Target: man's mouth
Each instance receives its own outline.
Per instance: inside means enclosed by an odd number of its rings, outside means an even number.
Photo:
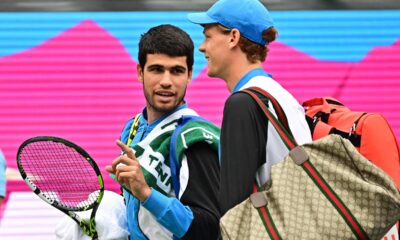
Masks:
[[[156,96],[157,95],[165,97],[169,97],[174,96],[174,93],[170,92],[156,92]]]

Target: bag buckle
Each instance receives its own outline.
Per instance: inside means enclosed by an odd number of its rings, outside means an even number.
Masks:
[[[306,151],[300,146],[296,146],[296,147],[292,149],[289,153],[289,154],[292,159],[297,165],[301,165],[302,164],[309,159],[309,157]]]
[[[252,204],[255,208],[259,208],[262,207],[267,206],[267,200],[263,192],[255,192],[250,195],[250,200]]]
[[[356,135],[356,123],[354,123],[351,128],[349,132],[348,138],[349,136],[349,139],[352,135]]]

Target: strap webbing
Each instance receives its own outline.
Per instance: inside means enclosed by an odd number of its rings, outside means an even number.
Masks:
[[[282,238],[279,233],[273,221],[267,206],[264,206],[257,208],[257,210],[263,223],[266,230],[271,239],[272,240],[281,240]],[[253,184],[253,193],[256,192],[261,191],[257,185],[256,180]]]
[[[247,89],[252,91],[255,93],[259,93],[257,94],[259,98],[265,96],[267,97],[267,100],[271,102],[280,121],[287,130],[291,130],[290,129],[287,118],[281,106],[271,94],[262,89],[258,87],[253,87],[251,88]],[[264,104],[266,103],[263,100]]]
[[[135,117],[133,122],[129,133],[128,138],[126,145],[129,146],[132,142],[137,132],[139,126],[140,118],[141,114],[137,114]]]

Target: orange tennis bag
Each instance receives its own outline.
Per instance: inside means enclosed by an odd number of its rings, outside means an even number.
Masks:
[[[351,141],[352,143],[361,154],[383,170],[393,179],[400,190],[400,154],[399,147],[394,134],[386,119],[380,114],[375,113],[355,112],[346,107],[336,99],[328,97],[329,98],[315,98],[304,102],[303,105],[306,111],[306,116],[308,124],[311,130],[313,140],[321,138],[329,134],[337,134]]]

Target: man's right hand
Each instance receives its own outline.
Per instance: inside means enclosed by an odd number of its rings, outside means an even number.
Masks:
[[[118,182],[123,185],[130,190],[132,194],[142,202],[143,202],[147,199],[151,192],[151,188],[147,184],[143,175],[139,161],[136,158],[131,148],[123,143],[119,140],[117,140],[116,143],[121,150],[126,153],[116,158],[112,161],[112,165],[107,165],[106,170],[110,173],[115,174]]]

